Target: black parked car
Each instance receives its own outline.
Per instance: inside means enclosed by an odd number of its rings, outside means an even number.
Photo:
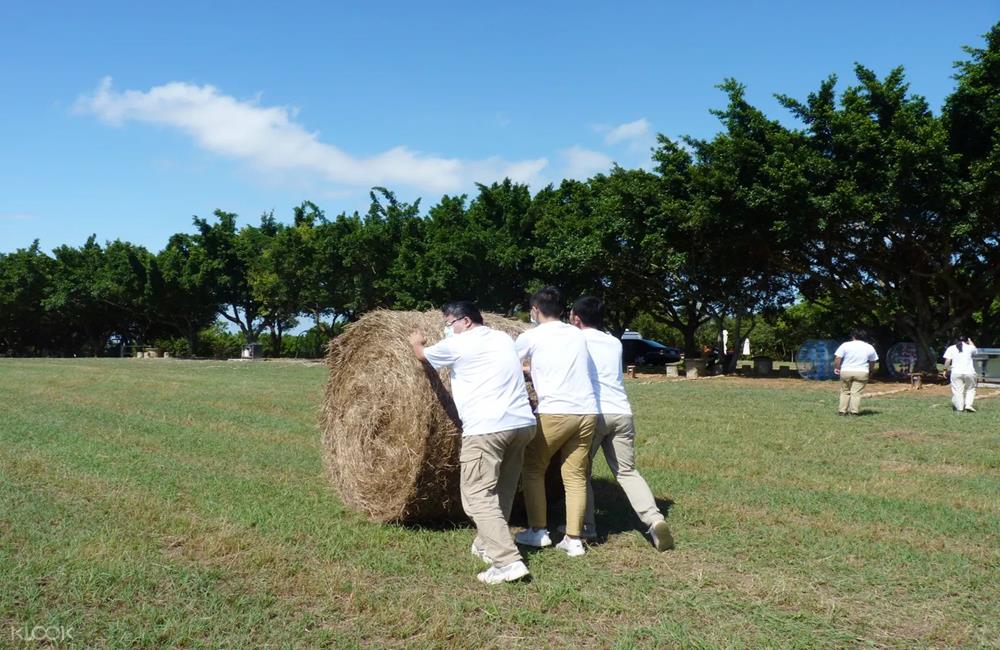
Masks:
[[[678,362],[681,358],[681,350],[668,346],[653,340],[634,338],[622,338],[623,352],[623,364],[628,365],[658,365]]]

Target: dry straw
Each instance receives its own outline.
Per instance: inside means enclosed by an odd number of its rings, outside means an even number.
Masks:
[[[409,523],[461,519],[462,513],[458,485],[459,477],[460,423],[449,390],[448,371],[437,372],[415,359],[408,341],[409,333],[418,329],[425,333],[429,346],[442,338],[442,318],[440,312],[389,311],[380,309],[364,316],[331,341],[326,361],[330,371],[322,412],[323,440],[326,464],[332,482],[345,504],[377,521]],[[492,314],[483,314],[487,325],[515,336],[526,329],[527,325]]]

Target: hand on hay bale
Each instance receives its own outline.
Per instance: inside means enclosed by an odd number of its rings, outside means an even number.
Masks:
[[[420,345],[436,343],[441,338],[440,313],[379,310],[366,315],[330,342],[327,363],[330,373],[323,405],[321,423],[326,464],[331,481],[345,504],[379,522],[416,522],[464,519],[459,492],[460,421],[449,392],[450,384],[446,370],[439,373],[412,355],[415,334],[425,337]],[[528,328],[525,324],[493,314],[484,314],[486,325],[515,336]]]

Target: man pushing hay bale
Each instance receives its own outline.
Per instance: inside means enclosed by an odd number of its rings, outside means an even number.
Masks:
[[[407,337],[417,328],[428,334],[428,345],[441,339],[441,317],[438,311],[423,312],[378,310],[364,316],[331,341],[326,363],[331,371],[321,415],[326,464],[333,483],[344,503],[377,521],[410,523],[464,518],[459,493],[460,422],[449,392],[447,371],[436,372],[413,356]],[[487,326],[516,336],[528,326],[493,314],[484,314]]]

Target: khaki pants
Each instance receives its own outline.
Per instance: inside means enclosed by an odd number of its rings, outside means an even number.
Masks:
[[[485,551],[497,567],[503,567],[522,559],[511,534],[507,523],[521,473],[525,449],[534,437],[536,426],[531,426],[488,434],[463,437],[460,455],[460,487],[463,509],[476,525],[477,533],[474,543],[476,547]]]
[[[533,528],[547,528],[547,506],[545,490],[545,472],[552,457],[558,452],[561,459],[561,474],[565,489],[566,507],[566,535],[580,536],[586,507],[587,483],[590,467],[590,443],[596,427],[597,415],[556,414],[540,414],[538,418],[539,428],[525,453],[523,485],[529,525]]]
[[[849,413],[856,415],[859,413],[861,395],[869,379],[869,373],[866,371],[841,371],[840,375],[841,383],[841,388],[838,412],[842,414]]]
[[[955,409],[959,411],[963,411],[967,408],[972,407],[975,399],[977,379],[976,375],[963,374],[959,375],[952,373],[950,380],[952,395],[952,403]]]
[[[599,450],[603,450],[606,461],[613,474],[624,491],[633,509],[645,525],[649,526],[665,518],[658,509],[653,495],[648,485],[635,467],[635,430],[633,416],[622,414],[606,414],[598,416],[596,431],[592,441],[590,455],[591,463]],[[584,522],[592,530],[596,530],[594,512],[594,496],[590,479],[588,475],[587,505]]]

